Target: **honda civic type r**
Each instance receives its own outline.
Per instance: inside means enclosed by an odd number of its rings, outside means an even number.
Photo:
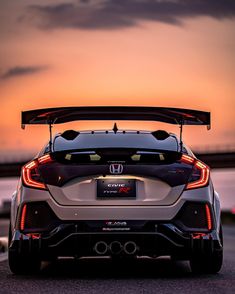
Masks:
[[[23,167],[17,191],[12,195],[11,218],[9,233],[9,265],[12,272],[18,274],[39,271],[42,260],[53,260],[59,257],[72,257],[77,258],[89,256],[131,257],[144,256],[154,257],[167,256],[180,260],[189,260],[193,272],[217,273],[221,268],[223,255],[223,242],[221,225],[219,196],[213,187],[208,166],[196,158],[192,152],[182,141],[182,129],[184,125],[210,125],[210,113],[196,110],[173,108],[151,107],[71,107],[40,109],[22,112],[22,126],[29,124],[49,124],[50,139],[47,145],[39,152],[38,156]],[[116,122],[112,130],[96,131],[82,131],[67,130],[52,137],[52,125],[76,120],[124,120],[157,121],[173,124],[180,126],[180,137],[162,130],[154,131],[118,130]]]

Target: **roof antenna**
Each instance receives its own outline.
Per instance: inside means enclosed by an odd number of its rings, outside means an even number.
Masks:
[[[115,122],[114,125],[113,130],[115,134],[117,133],[118,129],[117,124]]]

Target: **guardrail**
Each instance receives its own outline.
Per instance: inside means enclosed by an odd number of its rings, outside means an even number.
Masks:
[[[213,144],[208,145],[198,146],[189,147],[197,153],[227,153],[235,152],[235,144],[226,144],[222,145],[218,144]]]
[[[207,164],[211,168],[234,168],[235,166],[235,151],[231,152],[229,152],[213,153],[214,152],[208,153],[196,153],[197,158],[201,160]]]

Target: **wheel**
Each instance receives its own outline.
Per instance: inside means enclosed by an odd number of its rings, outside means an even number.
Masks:
[[[197,255],[193,257],[192,258],[190,261],[190,266],[193,273],[203,273],[214,274],[220,271],[221,267],[222,267],[223,255],[223,251],[221,250],[217,251],[214,251],[212,255],[211,256],[201,255]]]
[[[204,254],[197,254],[191,258],[190,262],[190,266],[193,273],[201,273],[214,274],[220,271],[223,261],[223,239],[222,226],[220,226],[220,230],[219,235],[222,247],[221,249],[214,250],[212,254],[208,255]]]
[[[15,274],[32,274],[36,273],[40,271],[41,263],[41,261],[39,257],[31,255],[23,255],[17,252],[18,251],[13,251],[10,247],[8,250],[8,261],[11,272]],[[11,227],[11,223],[9,229],[9,237],[8,235],[9,245],[10,245],[12,237]]]
[[[28,256],[22,255],[16,252],[9,250],[8,255],[8,260],[10,269],[12,273],[17,274],[34,274],[40,271],[41,263],[40,259],[35,256],[30,255]]]
[[[11,221],[9,224],[8,238],[8,247],[9,249],[10,245],[12,238],[11,224]]]

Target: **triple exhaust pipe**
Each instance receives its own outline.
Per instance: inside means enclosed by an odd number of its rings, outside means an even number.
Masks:
[[[94,251],[99,255],[104,255],[108,253],[110,253],[113,255],[117,255],[123,252],[128,255],[133,255],[137,252],[138,248],[135,242],[131,241],[126,242],[123,246],[119,241],[114,241],[110,243],[110,245],[103,241],[100,241],[96,243],[94,247]]]

